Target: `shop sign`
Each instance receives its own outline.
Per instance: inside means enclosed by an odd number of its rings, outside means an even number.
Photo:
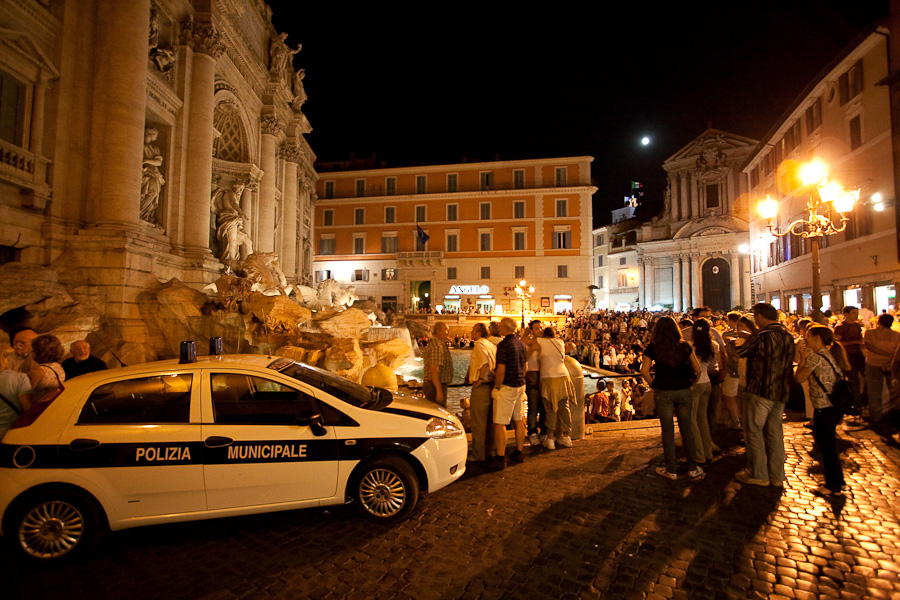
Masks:
[[[489,287],[486,285],[455,285],[450,288],[450,294],[486,295],[490,293]]]

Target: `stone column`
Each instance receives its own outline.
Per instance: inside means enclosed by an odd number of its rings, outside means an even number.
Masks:
[[[680,208],[679,213],[679,220],[685,220],[690,218],[689,207],[689,198],[690,198],[688,177],[686,173],[682,173],[679,175],[680,183],[679,204]]]
[[[646,283],[646,264],[644,258],[638,258],[639,282],[639,304],[641,309],[645,309],[647,305],[646,304],[645,281]]]
[[[97,21],[97,40],[95,57],[86,59],[95,61],[96,69],[91,150],[91,163],[103,166],[91,172],[88,196],[90,208],[85,213],[92,222],[110,221],[136,224],[140,223],[140,195],[146,109],[146,91],[150,0],[135,0],[131,2],[102,3],[103,18]]]
[[[217,31],[211,24],[193,23],[182,30],[182,42],[192,50],[192,76],[190,82],[190,100],[188,110],[188,127],[186,149],[184,219],[184,245],[191,253],[210,254],[208,228],[212,187],[211,179],[212,167],[214,97],[214,84],[216,60],[223,50]]]
[[[276,184],[275,180],[277,153],[277,135],[282,129],[276,115],[268,115],[261,118],[262,139],[261,146],[260,167],[263,173],[260,183],[259,198],[259,211],[256,248],[258,252],[275,252],[276,200]]]
[[[244,230],[250,237],[255,249],[255,219],[253,218],[255,202],[254,203],[255,191],[257,187],[255,182],[247,181],[245,184],[245,189],[242,195],[240,204],[241,209],[248,218],[244,220]]]
[[[682,289],[681,256],[673,256],[673,310],[679,313],[682,309]]]
[[[732,306],[730,308],[741,303],[740,296],[741,259],[740,255],[732,253],[729,257],[730,261],[731,279],[731,302]]]
[[[283,202],[284,212],[282,223],[282,246],[280,254],[280,263],[283,271],[290,280],[297,280],[297,219],[299,186],[298,165],[302,158],[302,149],[298,143],[285,143],[281,149],[281,153],[285,160],[285,178]]]
[[[682,311],[685,311],[691,304],[691,284],[690,280],[691,270],[691,258],[689,254],[682,257]]]
[[[690,257],[691,263],[691,306],[695,308],[702,305],[700,282],[700,259],[699,255],[693,255]]]
[[[32,111],[29,146],[30,151],[37,155],[42,155],[42,145],[44,134],[44,121],[45,105],[46,85],[41,74],[39,74],[38,81],[34,87]]]

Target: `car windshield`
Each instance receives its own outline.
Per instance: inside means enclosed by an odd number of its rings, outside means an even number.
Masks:
[[[278,359],[268,365],[268,368],[275,370],[309,385],[318,388],[347,403],[362,408],[378,410],[390,403],[390,393],[378,388],[368,388],[345,379],[327,371],[286,359]]]

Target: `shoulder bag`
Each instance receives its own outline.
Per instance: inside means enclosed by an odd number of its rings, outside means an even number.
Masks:
[[[844,416],[859,416],[862,412],[862,404],[858,388],[841,373],[836,368],[830,359],[824,357],[834,372],[836,379],[831,393],[827,392],[813,369],[812,375],[818,385],[826,395],[830,403],[841,412]]]

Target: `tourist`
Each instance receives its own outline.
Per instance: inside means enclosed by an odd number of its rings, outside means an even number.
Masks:
[[[32,387],[27,375],[11,368],[15,359],[15,355],[13,349],[6,349],[0,357],[0,440],[24,411],[26,406],[30,405]]]
[[[766,303],[758,303],[752,309],[755,322],[759,328],[737,350],[739,356],[747,358],[746,376],[747,420],[747,447],[751,469],[737,474],[737,479],[744,483],[761,486],[783,486],[785,457],[782,418],[790,390],[789,383],[793,373],[794,344],[792,334],[779,322],[777,309]]]
[[[441,406],[446,406],[447,398],[447,391],[453,375],[453,365],[448,345],[449,333],[449,327],[444,321],[438,321],[432,328],[433,337],[426,347],[423,353],[424,364],[423,377],[423,393],[427,399]]]
[[[564,344],[556,338],[552,328],[546,327],[541,336],[530,341],[529,350],[537,350],[540,364],[541,397],[543,402],[547,435],[543,445],[550,450],[556,449],[556,443],[567,448],[572,447],[571,432],[572,419],[571,408],[575,398],[575,390],[565,364]]]
[[[71,357],[65,360],[61,363],[66,375],[66,379],[69,380],[80,375],[107,369],[108,367],[104,361],[91,355],[91,348],[88,342],[84,340],[77,340],[71,344],[70,349]]]
[[[842,310],[844,321],[834,328],[835,340],[840,342],[846,353],[848,361],[851,366],[848,377],[861,391],[865,380],[865,365],[866,361],[864,353],[863,327],[859,320],[859,309],[854,306],[845,306]]]
[[[658,474],[670,480],[677,479],[677,462],[674,432],[674,417],[677,416],[686,456],[688,475],[691,479],[699,479],[705,474],[695,461],[695,450],[690,419],[692,399],[691,385],[700,368],[699,363],[690,346],[683,338],[675,320],[665,315],[657,321],[653,329],[650,342],[644,352],[640,374],[653,391],[657,413],[660,419],[665,466],[655,469]]]
[[[542,334],[543,327],[540,320],[532,320],[527,328],[522,331],[522,338],[528,349],[526,365],[527,428],[530,445],[536,447],[542,444],[541,433],[546,439],[546,427],[544,423],[544,410],[541,398],[540,377],[540,349],[531,343]]]
[[[471,385],[470,406],[472,438],[472,451],[471,460],[477,462],[484,461],[486,457],[487,434],[491,413],[491,392],[493,373],[496,366],[496,355],[497,347],[487,340],[487,329],[483,323],[476,323],[472,328],[472,337],[475,341],[475,345],[470,357],[469,369],[466,375],[466,383]]]
[[[866,331],[864,338],[864,346],[866,350],[866,361],[865,365],[866,385],[868,397],[869,420],[875,427],[880,427],[882,423],[883,411],[883,399],[888,388],[891,369],[891,362],[900,344],[900,332],[893,331],[894,317],[888,314],[881,314],[877,320],[877,326],[873,329]]]
[[[496,471],[505,468],[506,436],[506,426],[513,423],[515,433],[516,447],[510,458],[515,462],[524,462],[524,456],[522,452],[524,447],[525,433],[524,417],[525,381],[527,350],[521,339],[515,335],[516,323],[511,317],[504,317],[499,323],[499,331],[504,336],[497,348],[496,363],[492,396],[494,400],[494,430],[496,455],[493,467]]]
[[[722,393],[729,420],[727,426],[733,429],[741,429],[741,411],[738,396],[739,379],[738,366],[738,358],[734,342],[738,336],[738,323],[741,316],[740,312],[733,311],[726,314],[727,329],[722,335],[725,346],[725,364],[721,371],[725,374],[722,386]]]
[[[710,378],[708,372],[716,368],[716,363],[719,352],[718,344],[713,340],[710,332],[711,324],[708,319],[701,317],[694,322],[691,345],[700,364],[699,375],[692,387],[693,396],[691,414],[691,423],[696,453],[695,458],[696,463],[707,463],[713,460],[713,451],[711,433],[708,418],[707,408],[711,390]]]
[[[11,336],[14,355],[11,365],[12,369],[23,373],[27,373],[33,369],[37,364],[32,356],[32,342],[38,335],[35,330],[29,327],[21,327],[13,330]]]
[[[66,378],[65,372],[60,364],[64,353],[62,345],[56,336],[49,334],[44,334],[36,337],[31,345],[34,360],[38,365],[27,373],[33,391],[31,401],[28,406],[22,406],[27,410],[32,402],[40,402],[48,393],[61,387]]]
[[[800,349],[800,362],[795,376],[798,381],[806,381],[812,376],[809,387],[810,397],[814,407],[814,441],[821,454],[822,465],[824,469],[824,484],[814,491],[820,495],[829,496],[840,494],[845,483],[836,442],[836,427],[843,417],[839,409],[831,404],[827,397],[842,371],[849,370],[849,364],[841,344],[835,341],[833,331],[827,326],[816,325],[808,328],[806,335],[806,346]]]

